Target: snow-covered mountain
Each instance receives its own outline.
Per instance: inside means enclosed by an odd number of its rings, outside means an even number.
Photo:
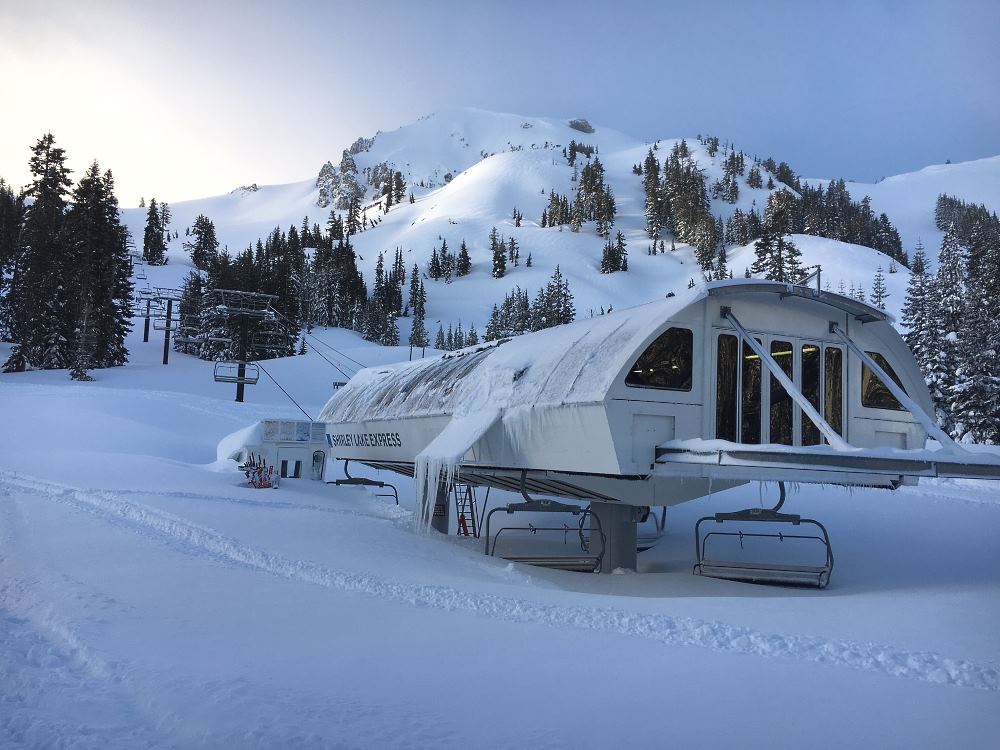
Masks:
[[[189,261],[181,247],[184,230],[202,212],[214,221],[221,242],[237,253],[278,227],[300,226],[304,217],[324,227],[330,211],[344,206],[351,190],[363,191],[362,205],[371,203],[388,170],[400,170],[415,201],[395,205],[384,216],[372,205],[366,217],[378,224],[353,237],[361,268],[370,284],[379,253],[402,249],[408,269],[415,261],[425,272],[433,249],[444,239],[453,250],[465,239],[473,261],[472,274],[449,283],[428,281],[428,327],[433,333],[437,321],[473,323],[482,331],[492,306],[516,285],[534,295],[559,265],[569,281],[579,316],[653,300],[684,287],[701,273],[690,246],[678,244],[676,252],[647,256],[642,179],[632,168],[642,162],[651,144],[585,120],[573,122],[457,108],[435,113],[396,130],[357,140],[318,170],[318,177],[285,185],[241,187],[226,195],[171,204],[174,227],[183,235],[170,246],[172,266],[150,272],[165,285],[177,285]],[[886,179],[874,185],[847,183],[854,201],[870,195],[875,212],[885,211],[897,226],[909,252],[920,238],[933,258],[941,235],[933,226],[934,201],[941,192],[993,207],[1000,206],[1000,156],[973,162],[936,166]],[[617,201],[616,231],[623,231],[630,249],[628,273],[599,274],[603,242],[590,222],[577,234],[564,227],[540,227],[540,219],[550,191],[573,195],[574,168],[569,166],[562,150],[572,140],[595,146]],[[871,249],[811,236],[796,236],[805,265],[822,264],[824,284],[835,290],[859,286],[869,289],[877,268],[890,269],[889,258]],[[523,260],[502,279],[492,279],[488,236],[494,225],[504,237],[515,237]],[[764,210],[770,190],[750,188],[742,177],[738,202],[712,201],[712,214],[727,219],[736,208]],[[722,151],[712,158],[694,136],[685,138],[709,185],[723,174]],[[902,267],[887,278],[889,312],[899,312],[909,274]],[[730,249],[729,266],[738,276],[753,262],[753,247]],[[140,208],[124,210],[133,237],[141,238],[145,211]],[[655,143],[661,161],[678,139],[664,139]],[[515,208],[523,214],[522,226],[515,228],[512,215]],[[534,264],[528,269],[524,262],[530,252]]]

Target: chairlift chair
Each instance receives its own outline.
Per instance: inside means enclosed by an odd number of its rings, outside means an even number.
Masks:
[[[153,326],[154,330],[175,332],[180,328],[180,321],[172,318],[168,320],[166,317],[162,317],[162,312],[155,317],[153,317]]]
[[[602,528],[600,518],[591,512],[589,507],[530,497],[526,490],[526,471],[521,471],[521,493],[525,501],[492,508],[486,515],[482,533],[485,538],[485,554],[495,557],[500,535],[508,531],[527,531],[534,535],[540,532],[561,532],[564,536],[564,542],[568,542],[570,534],[579,539],[581,553],[572,555],[520,555],[504,554],[502,558],[515,562],[550,568],[582,572],[600,572],[607,540]],[[492,535],[490,530],[492,516],[499,511],[511,515],[520,512],[545,513],[567,513],[579,518],[575,529],[567,524],[561,526],[536,526],[530,523],[526,526],[505,526]],[[584,532],[584,523],[588,517],[596,523],[596,531],[601,541],[600,552],[594,556],[590,542],[590,535]]]
[[[231,360],[229,361],[216,361],[214,369],[214,381],[225,383],[248,384],[252,385],[257,383],[259,379],[259,368],[254,362]],[[240,367],[243,366],[243,375],[240,374]]]
[[[736,581],[795,586],[814,586],[821,589],[828,585],[834,564],[834,559],[828,531],[820,522],[793,514],[779,512],[785,500],[785,482],[779,482],[780,498],[774,508],[748,508],[740,511],[719,513],[699,519],[695,527],[696,555],[697,560],[693,572],[698,575]],[[745,539],[759,539],[776,540],[780,543],[792,540],[799,540],[818,543],[824,551],[823,563],[812,565],[742,561],[718,559],[707,556],[708,544],[713,537],[736,539],[742,548]],[[794,527],[795,534],[781,531],[769,531],[747,532],[740,527],[735,530],[714,530],[702,535],[701,528],[704,522],[725,523],[766,523]],[[818,530],[811,534],[800,528],[805,524]]]
[[[144,265],[140,265],[135,268],[135,278],[138,280],[147,280],[148,277],[145,271]]]
[[[336,486],[358,486],[369,487],[380,490],[384,490],[388,489],[391,492],[374,492],[375,497],[393,497],[396,505],[399,506],[399,500],[397,488],[393,485],[389,483],[364,477],[355,477],[351,475],[348,469],[349,460],[344,460],[344,470],[345,478],[325,482],[328,484],[333,484]]]
[[[159,314],[154,308],[147,309],[145,301],[138,301],[133,303],[132,308],[132,317],[143,318],[152,318]]]
[[[251,348],[255,350],[266,351],[272,351],[287,350],[289,347],[289,336],[277,332],[266,331],[255,333],[251,339]]]

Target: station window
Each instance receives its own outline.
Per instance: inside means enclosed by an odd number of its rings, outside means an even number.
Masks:
[[[821,380],[821,350],[817,344],[806,344],[801,346],[801,375],[802,393],[810,404],[816,409],[817,413],[822,413],[822,408],[820,402]],[[801,422],[801,445],[820,445],[820,433],[817,427],[806,415],[802,413]]]
[[[693,332],[683,328],[670,328],[658,337],[646,350],[633,365],[625,381],[628,386],[660,389],[690,391],[692,387],[693,363]]]
[[[790,395],[772,374],[769,379],[770,383],[770,442],[780,444],[791,445],[793,441],[793,403]],[[788,378],[793,380],[794,346],[788,341],[772,340],[770,350],[771,356]]]
[[[889,390],[868,366],[863,363],[862,368],[862,405],[866,407],[893,410],[903,410],[902,406]],[[901,380],[882,354],[874,352],[866,352],[886,373],[905,393]]]
[[[738,368],[738,340],[736,336],[721,334],[718,338],[716,396],[716,438],[733,442],[737,441]]]
[[[839,347],[826,346],[824,353],[824,408],[823,415],[828,424],[839,434],[843,436],[843,352]]]
[[[759,357],[745,340],[743,341],[742,352],[741,437],[740,443],[757,444],[761,442],[762,365]]]

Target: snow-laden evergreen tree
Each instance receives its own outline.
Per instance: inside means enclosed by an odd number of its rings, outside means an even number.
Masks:
[[[150,265],[164,265],[167,261],[165,251],[164,233],[160,215],[159,207],[155,198],[150,198],[143,238],[143,260]]]
[[[872,305],[881,310],[886,310],[885,301],[889,296],[885,284],[885,280],[881,266],[879,266],[873,279],[871,295],[870,300]]]
[[[569,288],[568,282],[562,274],[558,265],[546,286],[540,289],[531,308],[530,315],[530,324],[531,330],[539,330],[571,322],[575,319],[575,306],[573,302],[573,296]]]
[[[18,278],[23,273],[21,237],[24,223],[25,209],[23,196],[16,192],[0,177],[0,340],[16,341],[14,334],[14,313],[12,308],[15,301],[12,290],[18,286]]]
[[[506,252],[506,248],[503,239],[499,237],[495,226],[490,235],[490,240],[492,256],[492,277],[499,279],[505,276],[507,267]]]
[[[70,376],[74,381],[92,381],[95,379],[87,372],[94,367],[95,341],[94,329],[90,313],[89,302],[85,302],[78,324],[75,340],[75,348]]]
[[[791,214],[794,197],[789,191],[783,189],[772,194],[769,199],[766,210],[761,235],[755,244],[756,259],[750,269],[753,274],[770,280],[781,281],[794,281],[801,277],[800,253],[790,238]]]
[[[965,285],[966,263],[963,250],[959,243],[955,229],[952,224],[945,232],[939,254],[937,275],[934,286],[934,311],[942,331],[940,362],[932,374],[931,390],[939,391],[942,405],[948,413],[947,429],[954,426],[950,416],[950,407],[954,400],[955,378],[955,367],[958,361],[958,334],[965,311]]]
[[[416,279],[416,284],[411,283],[411,305],[413,309],[413,322],[408,342],[411,347],[424,349],[429,343],[425,323],[425,307],[426,295],[422,283],[415,273],[411,278]]]
[[[189,235],[194,237],[192,241],[184,243],[184,247],[191,255],[193,265],[200,270],[207,271],[210,264],[219,247],[213,222],[203,214],[199,214],[190,229]]]
[[[470,324],[469,330],[466,336],[466,346],[471,346],[475,345],[479,343],[479,336],[474,324]]]
[[[114,181],[110,170],[103,174],[95,161],[86,171],[75,189],[65,223],[65,249],[71,265],[70,272],[78,291],[77,299],[70,301],[70,309],[74,324],[74,335],[87,337],[90,350],[88,361],[89,367],[100,368],[119,366],[127,363],[128,355],[125,339],[131,327],[131,289],[127,229],[120,223],[118,203],[114,193]],[[85,314],[88,320],[86,327],[81,324]]]
[[[456,275],[460,277],[468,275],[471,271],[472,265],[471,260],[465,240],[463,239],[461,242],[456,264]]]
[[[962,441],[995,444],[1000,443],[1000,356],[1000,331],[995,310],[996,300],[988,291],[988,279],[980,275],[970,275],[966,283],[965,310],[960,323],[955,349],[958,366],[955,373],[951,409],[954,421],[952,433],[955,438]]]
[[[439,329],[436,335],[435,339],[434,348],[442,351],[447,349],[445,335],[442,325],[439,325]]]
[[[67,191],[71,183],[64,150],[56,145],[52,133],[47,133],[33,145],[29,165],[32,181],[25,193],[32,201],[26,208],[18,245],[18,258],[7,301],[7,325],[15,345],[4,367],[5,372],[22,371],[27,367],[48,369],[68,367],[71,359],[73,331],[75,327],[72,312],[71,270],[64,246],[64,228]]]
[[[201,272],[193,270],[188,273],[182,285],[178,315],[179,325],[173,340],[173,344],[175,351],[196,356],[200,353],[202,329],[202,309],[204,302],[204,280]]]
[[[161,202],[159,214],[161,231],[164,239],[164,246],[165,248],[171,238],[170,226],[172,219],[172,212],[167,202]]]

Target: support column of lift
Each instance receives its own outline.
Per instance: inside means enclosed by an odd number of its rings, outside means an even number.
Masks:
[[[590,513],[598,518],[605,542],[601,572],[609,574],[619,568],[635,571],[637,567],[637,528],[640,512],[638,507],[619,503],[599,502],[591,502]],[[591,554],[601,553],[601,549],[594,549],[594,545],[600,546],[601,542],[601,534],[590,533]]]
[[[448,483],[442,481],[438,477],[436,485],[436,492],[433,507],[431,510],[431,527],[435,530],[446,535],[449,533],[450,509],[450,487]],[[431,481],[429,477],[427,481]]]

